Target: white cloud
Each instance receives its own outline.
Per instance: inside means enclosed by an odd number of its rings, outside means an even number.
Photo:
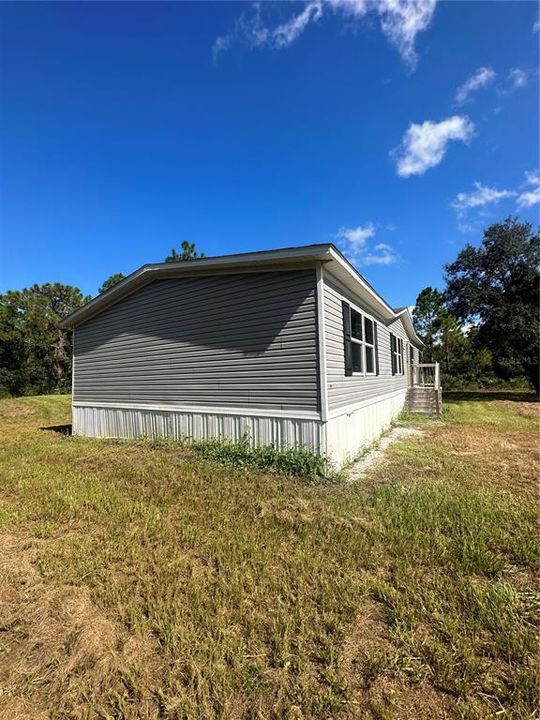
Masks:
[[[471,209],[483,208],[488,205],[496,204],[506,198],[514,197],[518,194],[512,190],[501,190],[483,185],[479,182],[475,182],[473,191],[468,193],[464,192],[458,193],[451,205],[455,210],[457,215],[458,229],[462,232],[468,232],[476,230],[476,226],[474,222],[471,223],[469,218]]]
[[[540,185],[540,173],[537,169],[533,171],[525,171],[525,185]]]
[[[375,4],[381,16],[381,24],[383,31],[393,45],[397,48],[403,59],[409,66],[414,67],[417,61],[417,55],[415,49],[416,36],[427,29],[431,22],[435,8],[436,0],[380,0]]]
[[[472,137],[474,130],[474,125],[466,116],[452,116],[440,122],[426,121],[421,124],[411,124],[405,134],[399,147],[392,153],[397,159],[397,173],[402,177],[424,174],[428,169],[440,163],[443,159],[450,141],[458,141],[468,142]]]
[[[495,203],[499,202],[502,199],[515,196],[517,192],[509,190],[499,190],[482,185],[479,181],[474,183],[475,190],[469,193],[459,192],[451,206],[458,210],[464,210],[468,208],[473,208]]]
[[[535,22],[533,26],[533,32],[540,32],[540,16]]]
[[[524,87],[527,83],[528,79],[527,74],[523,70],[519,68],[515,68],[510,71],[508,75],[508,79],[514,89]]]
[[[497,89],[498,95],[505,96],[512,94],[516,90],[524,87],[527,85],[529,78],[528,72],[520,68],[515,68],[510,70],[504,82],[504,84]]]
[[[518,207],[529,207],[534,205],[540,202],[540,185],[532,190],[523,192],[518,198]]]
[[[456,103],[460,104],[464,104],[476,90],[486,86],[494,80],[496,76],[495,71],[490,67],[481,67],[472,74],[458,89],[456,93]]]
[[[299,36],[310,22],[317,21],[321,18],[323,10],[322,2],[318,0],[313,0],[306,3],[304,8],[299,14],[294,16],[287,22],[279,26],[269,33],[270,42],[277,48],[287,47],[293,43]]]
[[[355,228],[351,228],[341,227],[336,234],[335,238],[346,242],[350,247],[356,251],[363,248],[365,245],[367,240],[375,235],[375,228],[373,223],[368,223],[364,226],[359,226]]]
[[[530,207],[540,202],[540,172],[536,171],[529,171],[525,173],[525,182],[523,187],[531,187],[533,188],[524,190],[518,195],[517,203],[519,208]]]
[[[336,234],[335,238],[343,252],[351,261],[354,265],[363,266],[377,264],[385,265],[392,264],[398,261],[398,257],[390,245],[382,242],[371,245],[368,241],[375,236],[375,225],[370,222],[363,226],[361,225],[353,228],[341,227]]]
[[[357,18],[363,17],[369,11],[369,4],[367,0],[327,0],[326,4],[335,11],[341,10],[347,15]]]
[[[499,189],[483,185],[479,182],[474,183],[474,190],[470,192],[459,192],[450,205],[456,210],[459,230],[465,232],[478,229],[475,224],[469,221],[470,212],[490,205],[494,205],[505,199],[516,198],[517,208],[530,207],[540,202],[540,173],[535,170],[525,172],[525,181],[518,190],[510,189]],[[476,213],[476,224],[482,215],[486,213],[481,211]]]
[[[383,265],[387,265],[396,263],[398,259],[392,247],[385,243],[380,243],[375,246],[373,251],[367,253],[360,258],[359,264],[366,266],[376,264]]]
[[[309,24],[316,22],[329,10],[357,20],[369,13],[376,13],[379,17],[383,32],[389,41],[398,51],[405,62],[413,69],[417,61],[415,46],[416,36],[427,29],[431,23],[437,0],[306,0],[301,11],[295,14],[287,21],[274,28],[265,27],[261,18],[261,5],[256,3],[248,10],[241,14],[231,33],[217,38],[213,46],[214,60],[220,53],[229,49],[234,42],[243,42],[252,47],[263,46],[278,48],[288,47],[302,34]]]

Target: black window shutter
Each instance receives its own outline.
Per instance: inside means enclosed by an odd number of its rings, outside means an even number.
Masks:
[[[343,323],[344,343],[345,375],[346,376],[352,376],[353,372],[352,352],[351,333],[351,324],[350,307],[348,303],[342,300]]]
[[[391,363],[392,375],[395,375],[397,371],[396,364],[396,357],[395,353],[396,349],[396,338],[393,333],[390,333],[390,337],[391,359]]]
[[[374,342],[375,364],[375,369],[376,375],[379,375],[379,358],[378,335],[378,324],[374,320],[373,324],[374,332]]]

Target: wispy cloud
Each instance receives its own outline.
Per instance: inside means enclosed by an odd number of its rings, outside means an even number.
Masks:
[[[364,248],[367,240],[375,235],[375,228],[373,223],[368,223],[364,226],[358,226],[354,228],[341,227],[334,237],[338,240],[344,241],[349,247],[355,251],[358,251]]]
[[[417,64],[417,56],[415,48],[416,36],[427,29],[431,23],[437,0],[380,0],[374,4],[381,17],[381,25],[384,33],[400,54],[405,62],[412,68]]]
[[[478,214],[474,215],[474,211],[498,204],[500,201],[511,198],[516,198],[517,208],[530,207],[540,202],[540,173],[536,171],[525,172],[525,182],[517,189],[500,189],[483,185],[479,182],[474,183],[474,189],[470,192],[459,192],[451,204],[457,215],[458,227],[461,231],[466,232],[477,229],[477,222],[480,218]],[[471,222],[471,210],[473,213]]]
[[[527,191],[523,192],[518,198],[518,207],[529,207],[534,205],[540,203],[540,186]]]
[[[273,30],[269,31],[268,38],[269,43],[277,48],[282,48],[291,45],[302,33],[310,22],[316,22],[322,17],[323,11],[323,5],[321,1],[317,0],[312,0],[308,2],[300,13],[294,16],[288,21],[280,25]]]
[[[525,173],[526,180],[518,197],[517,202],[519,208],[535,206],[533,205],[540,203],[540,172],[536,171],[530,171]]]
[[[472,96],[481,89],[493,83],[497,77],[497,74],[493,68],[484,66],[479,68],[470,76],[465,81],[456,91],[455,100],[456,105],[462,105],[472,100]],[[506,96],[510,95],[517,90],[526,86],[529,81],[530,72],[522,68],[512,68],[501,79],[497,85],[496,90],[499,96]]]
[[[508,75],[508,79],[511,84],[512,88],[520,88],[526,85],[528,81],[528,77],[525,71],[519,68],[515,68],[510,71]]]
[[[422,175],[430,168],[439,164],[445,156],[449,142],[454,141],[469,142],[474,132],[474,124],[465,116],[456,115],[445,119],[439,122],[427,121],[421,124],[411,124],[405,134],[399,147],[390,154],[397,159],[397,173],[402,177],[408,177],[412,175]]]
[[[391,246],[385,243],[380,243],[374,246],[374,251],[366,253],[361,259],[360,264],[365,266],[377,264],[382,265],[387,265],[397,263],[398,258]]]
[[[474,191],[468,192],[459,192],[451,204],[457,215],[458,227],[462,232],[468,232],[475,229],[475,224],[470,221],[470,210],[496,204],[503,199],[517,196],[516,192],[511,190],[494,188],[483,185],[479,182],[474,182]]]
[[[529,76],[528,72],[521,68],[513,68],[508,73],[503,83],[497,89],[498,94],[503,96],[512,94],[515,91],[524,87],[528,84]]]
[[[478,207],[499,202],[501,199],[511,197],[517,194],[515,191],[507,190],[501,190],[483,185],[479,182],[474,183],[475,190],[469,193],[463,192],[459,192],[452,204],[455,209],[461,210]]]
[[[374,224],[370,222],[365,225],[350,228],[346,227],[341,227],[336,234],[335,238],[345,255],[350,259],[352,263],[358,266],[363,266],[379,264],[380,265],[387,265],[392,264],[398,261],[398,257],[391,245],[380,242],[372,245],[369,240],[374,237],[376,232]]]
[[[537,169],[532,171],[525,171],[525,185],[540,185],[540,173]]]
[[[368,14],[376,14],[379,18],[382,30],[387,39],[398,51],[405,62],[412,69],[417,63],[415,44],[417,35],[427,29],[431,23],[437,0],[305,0],[300,11],[294,14],[285,22],[275,27],[269,27],[263,22],[260,3],[255,3],[239,16],[231,32],[216,39],[213,46],[214,59],[237,43],[246,44],[250,47],[284,48],[290,46],[305,30],[312,23],[319,21],[323,16],[331,12],[359,21]],[[290,3],[293,8],[297,3]]]
[[[468,101],[473,93],[491,83],[495,79],[496,75],[495,71],[490,67],[482,67],[477,70],[469,77],[465,81],[458,89],[456,93],[456,103],[461,105]]]

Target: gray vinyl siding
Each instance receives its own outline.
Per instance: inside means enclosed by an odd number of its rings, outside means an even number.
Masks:
[[[314,270],[300,270],[155,280],[77,327],[75,333],[74,402],[97,403],[172,405],[177,404],[291,411],[317,411],[319,406],[318,357],[316,310],[316,276]]]
[[[325,308],[326,363],[328,403],[330,413],[342,407],[351,406],[408,387],[407,374],[409,370],[408,337],[400,318],[386,325],[382,319],[365,307],[352,295],[327,278],[324,285]],[[366,376],[355,375],[347,377],[345,371],[342,302],[343,299],[360,309],[377,322],[378,340],[379,374]],[[391,375],[390,332],[403,339],[404,349],[404,367],[405,371],[403,375]],[[416,349],[415,362],[418,358],[418,353]]]

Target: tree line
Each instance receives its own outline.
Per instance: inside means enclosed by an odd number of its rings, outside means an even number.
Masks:
[[[418,333],[425,343],[424,361],[439,361],[445,389],[528,383],[539,393],[539,288],[540,236],[529,223],[519,222],[517,218],[508,217],[503,223],[496,223],[486,228],[480,248],[467,244],[459,253],[455,261],[445,266],[445,287],[443,291],[428,286],[418,295],[413,312],[413,319]]]
[[[459,253],[455,261],[445,266],[445,286],[443,290],[427,287],[419,293],[413,312],[413,319],[418,333],[425,343],[424,361],[440,361],[443,384],[447,389],[527,382],[538,392],[540,249],[540,237],[530,224],[511,217],[486,229],[480,247],[466,245]],[[14,395],[66,392],[71,391],[71,333],[59,329],[60,320],[90,300],[78,288],[57,283],[47,283],[0,295],[0,393]],[[173,249],[164,262],[183,262],[205,256],[198,253],[195,244],[184,241],[179,250]],[[105,280],[99,289],[101,294],[126,277],[122,273],[115,273]]]

